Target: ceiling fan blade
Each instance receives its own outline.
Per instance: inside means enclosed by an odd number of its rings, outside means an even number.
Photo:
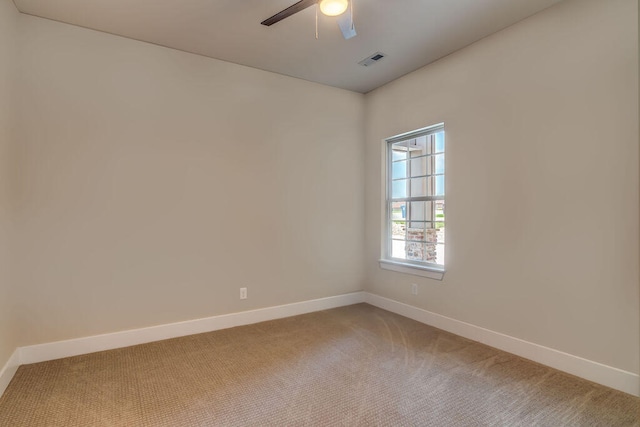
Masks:
[[[357,35],[355,27],[353,24],[351,16],[349,13],[344,13],[338,17],[337,21],[341,31],[345,40],[347,40]]]
[[[261,24],[266,26],[270,26],[286,18],[307,8],[311,6],[316,4],[318,0],[301,0],[289,7],[281,11],[269,18],[261,22]]]

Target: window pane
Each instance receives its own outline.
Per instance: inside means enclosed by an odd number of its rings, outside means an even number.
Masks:
[[[392,240],[391,245],[391,257],[396,258],[402,259],[406,259],[405,242],[404,240]]]
[[[389,207],[391,216],[390,228],[392,239],[405,239],[406,235],[405,233],[406,227],[406,223],[405,219],[407,215],[407,202],[392,202]]]
[[[414,241],[420,241],[425,242],[425,223],[423,222],[414,221],[409,223],[408,222],[407,235],[407,240]]]
[[[406,233],[405,235],[406,227],[406,222],[401,220],[393,220],[391,223],[391,229],[392,239],[405,239]]]
[[[403,198],[407,197],[408,193],[408,180],[401,180],[397,181],[393,181],[392,184],[392,198]]]
[[[411,197],[417,197],[424,196],[428,195],[427,183],[430,178],[415,178],[411,180]]]
[[[430,136],[424,138],[427,138],[427,142],[424,150],[427,155],[431,154],[435,152],[434,146],[432,143],[432,141],[431,136]]]
[[[390,211],[392,220],[396,220],[405,219],[407,216],[407,210],[406,203],[404,202],[392,202]]]
[[[411,202],[409,209],[409,220],[415,220],[424,221],[432,218],[428,217],[427,204],[431,202]]]
[[[406,242],[406,259],[410,260],[419,261],[425,261],[426,255],[426,246],[424,243],[412,242]]]
[[[435,228],[444,228],[445,224],[445,220],[444,201],[434,201],[433,204],[434,214]],[[440,240],[440,241],[444,241],[444,234]]]
[[[410,230],[417,229],[415,230],[434,229],[438,229],[443,228],[445,223],[441,221],[407,221],[407,226]],[[441,239],[438,240],[441,241]]]
[[[416,202],[410,202],[408,210],[408,220],[444,222],[444,200],[439,200],[438,201]]]
[[[411,177],[425,176],[426,175],[443,174],[445,169],[444,154],[438,154],[431,156],[424,156],[416,158],[410,160],[410,171]]]
[[[437,244],[435,248],[435,261],[437,264],[444,265],[445,261],[445,245],[443,244]]]
[[[393,150],[392,151],[392,161],[403,160],[407,158],[406,153],[406,151],[400,151],[395,149]]]
[[[440,173],[444,173],[445,169],[445,167],[444,154],[438,154],[440,155],[436,155],[432,156],[433,161],[432,165],[432,173],[438,174]]]
[[[437,258],[437,252],[436,247],[438,246],[432,243],[426,243],[425,246],[425,259],[424,259],[426,262],[435,263]]]
[[[427,163],[427,157],[420,157],[415,159],[411,159],[410,164],[411,162],[411,177],[422,176],[428,174]]]
[[[392,163],[392,179],[407,178],[407,172],[408,174],[407,165],[407,161],[398,161],[400,162],[396,162]]]
[[[411,179],[411,188],[410,197],[435,196],[444,196],[445,192],[444,180],[444,176],[435,176],[433,177],[429,177],[415,178]],[[405,182],[406,180],[394,182],[394,186],[396,182]],[[396,196],[394,192],[394,197],[406,197],[404,196]]]
[[[427,223],[426,231],[425,240],[430,243],[442,243],[442,242],[439,238],[439,230],[434,223]]]
[[[411,260],[428,262],[433,263],[438,262],[437,258],[444,258],[444,241],[439,239],[445,235],[441,234],[439,230],[435,229],[431,223],[421,223],[422,227],[407,227],[407,239],[405,247],[406,253],[406,259]],[[414,226],[416,223],[412,223]]]
[[[412,158],[416,158],[424,156],[427,152],[425,147],[417,146],[419,147],[414,147],[411,149],[410,150],[410,157]]]
[[[444,196],[445,192],[445,185],[444,176],[435,176],[437,177],[428,178],[429,180],[433,180],[434,190],[434,195],[440,196]]]
[[[445,150],[444,132],[442,131],[440,132],[439,132],[434,135],[435,141],[435,151],[438,152],[444,152]]]
[[[396,143],[392,144],[392,159],[393,161],[402,160],[407,158],[407,141],[401,141]]]

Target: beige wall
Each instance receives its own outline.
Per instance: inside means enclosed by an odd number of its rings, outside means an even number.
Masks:
[[[366,275],[370,291],[440,314],[632,372],[639,372],[640,322],[639,318],[638,225],[638,47],[637,0],[575,0],[567,1],[383,87],[367,95],[366,152],[366,243]],[[442,282],[381,270],[378,266],[383,205],[381,195],[381,139],[443,121],[447,136],[447,272]],[[421,284],[418,297],[410,295],[410,283]]]
[[[14,121],[12,104],[15,73],[16,53],[15,49],[17,32],[18,13],[13,4],[10,0],[0,0],[0,370],[17,345],[17,339],[12,295],[14,282],[11,275],[11,257],[10,244],[13,229],[11,225],[13,208],[12,197],[12,164],[10,159],[14,142],[13,133]]]
[[[20,151],[16,158],[20,171],[17,184],[19,247],[23,345],[32,344],[172,322],[347,293],[363,289],[363,156],[364,96],[358,94],[33,17],[21,15],[19,127]],[[249,299],[239,301],[239,287],[248,287]]]

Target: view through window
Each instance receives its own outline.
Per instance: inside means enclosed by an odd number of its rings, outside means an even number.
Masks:
[[[388,159],[387,182],[387,225],[388,231],[387,258],[401,262],[443,268],[445,261],[445,138],[444,125],[437,125],[387,140]]]

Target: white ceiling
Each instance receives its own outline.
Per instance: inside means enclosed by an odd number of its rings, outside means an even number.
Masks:
[[[354,0],[355,25],[358,35],[350,40],[343,39],[335,19],[320,15],[319,20],[319,39],[315,40],[315,8],[311,7],[270,27],[262,26],[260,22],[296,2],[295,0],[13,0],[21,12],[127,37],[248,66],[355,91],[365,93],[442,57],[559,2],[561,0]],[[388,56],[369,68],[357,63],[378,50]]]

